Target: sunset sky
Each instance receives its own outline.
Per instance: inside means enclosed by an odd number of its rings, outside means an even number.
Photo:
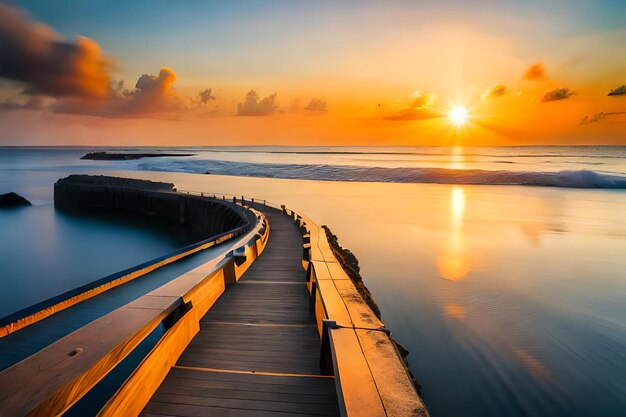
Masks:
[[[0,6],[0,145],[434,145],[626,144],[626,1],[616,0],[503,1],[281,1],[185,2],[147,1],[12,1]],[[454,124],[448,115],[455,107],[468,110],[468,123]]]

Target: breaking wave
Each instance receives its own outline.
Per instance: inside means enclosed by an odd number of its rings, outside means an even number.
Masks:
[[[367,167],[315,164],[274,164],[237,162],[214,160],[162,160],[139,163],[138,168],[142,170],[257,177],[311,180],[406,183],[428,183],[482,185],[519,185],[598,189],[626,189],[626,176],[603,174],[588,170],[566,170],[555,172],[533,172],[525,171],[429,168],[397,168]]]

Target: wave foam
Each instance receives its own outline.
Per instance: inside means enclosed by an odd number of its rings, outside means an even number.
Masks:
[[[171,161],[151,161],[140,163],[138,167],[143,170],[195,173],[206,173],[221,175],[332,181],[384,182],[401,183],[430,183],[480,185],[524,185],[575,188],[604,189],[626,189],[626,177],[598,173],[590,170],[567,170],[556,172],[538,172],[502,170],[492,171],[474,169],[470,170],[435,168],[393,168],[323,165],[289,164],[272,164],[237,162],[213,160],[175,160]]]

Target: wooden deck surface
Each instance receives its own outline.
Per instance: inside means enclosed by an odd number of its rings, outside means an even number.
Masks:
[[[264,210],[270,222],[270,235],[267,247],[238,283],[227,290],[200,322],[200,331],[192,341],[143,411],[142,416],[255,416],[338,415],[338,409],[334,378],[320,376],[319,366],[320,339],[317,332],[314,315],[310,312],[302,261],[302,237],[296,225],[287,217],[274,210]]]

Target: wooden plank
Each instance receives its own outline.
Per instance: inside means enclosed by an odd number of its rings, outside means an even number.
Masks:
[[[303,394],[250,391],[235,389],[192,387],[184,385],[163,384],[159,389],[159,393],[165,394],[186,395],[201,397],[226,398],[239,399],[269,401],[275,401],[291,403],[310,404],[332,404],[337,407],[336,395],[334,391],[328,395],[319,395],[308,393]]]
[[[205,417],[209,416],[214,417],[276,417],[277,413],[273,411],[231,409],[219,407],[208,407],[192,405],[162,403],[158,402],[152,402],[144,409],[148,413],[161,413],[161,415],[165,415],[179,417]],[[280,417],[302,417],[303,413],[280,413]]]
[[[170,299],[171,306],[167,309],[159,311],[152,308],[140,308],[141,301],[134,302],[99,319],[69,336],[62,339],[24,361],[0,373],[0,410],[7,415],[56,415],[67,409],[87,392],[131,351],[158,325],[165,316],[179,304],[174,299]],[[23,384],[25,380],[30,381],[41,381],[46,383]]]
[[[271,411],[275,413],[294,413],[310,415],[324,415],[331,416],[338,415],[338,407],[333,378],[317,378],[297,376],[263,375],[248,373],[234,373],[205,371],[174,367],[153,398],[151,404],[167,404],[200,405],[204,407],[244,410]],[[192,415],[196,411],[184,408],[171,408],[181,416]],[[152,410],[149,405],[143,412],[162,412],[162,410]],[[214,409],[206,411],[212,413]]]
[[[155,270],[184,258],[195,253],[209,248],[214,246],[218,241],[210,241],[184,252],[151,264],[145,267],[122,276],[102,284],[97,287],[90,289],[47,307],[37,312],[0,327],[0,338],[5,337],[15,332],[38,322],[57,313],[67,309],[86,300],[90,299],[110,290],[142,276],[146,275]],[[220,242],[233,238],[234,234],[228,234],[220,239]]]
[[[268,411],[282,413],[295,413],[311,415],[337,415],[337,408],[336,404],[319,403],[306,403],[288,402],[273,400],[263,400],[232,398],[222,398],[211,396],[200,396],[173,394],[157,392],[154,397],[154,401],[161,403],[202,406],[207,407],[215,407],[242,410]]]
[[[315,273],[315,278],[318,280],[332,280],[333,278],[329,269],[329,267],[326,262],[322,261],[312,261],[311,264],[312,262],[313,269]]]
[[[231,286],[200,321],[201,329],[191,342],[143,412],[148,413],[168,413],[179,416],[206,415],[245,415],[249,412],[255,415],[276,415],[339,415],[334,379],[308,377],[301,374],[319,375],[320,340],[315,315],[310,311],[305,276],[302,266],[302,237],[297,227],[285,215],[269,213],[268,217],[272,232],[261,257],[250,266],[237,285]]]
[[[350,279],[346,280],[333,280],[336,288],[340,296],[344,302],[350,316],[352,324],[357,327],[362,328],[380,329],[384,327],[384,325],[378,318],[364,300],[357,290],[352,281]]]
[[[339,402],[341,407],[345,407],[346,416],[351,416],[385,417],[386,413],[375,382],[365,357],[362,352],[356,333],[353,329],[338,328],[329,330],[336,374],[336,381],[339,385],[341,398]]]
[[[333,280],[319,280],[317,283],[326,316],[328,318],[335,321],[342,326],[352,326],[352,320],[347,308],[341,295],[337,289]]]
[[[182,381],[181,385],[208,387],[208,383],[224,384],[224,388],[233,389],[239,388],[244,390],[283,393],[309,393],[319,395],[332,395],[335,391],[334,377],[324,376],[295,376],[291,374],[274,374],[250,372],[237,372],[221,370],[208,370],[204,368],[189,368],[178,366],[173,366],[168,375],[166,383],[173,380]],[[293,391],[292,387],[302,389],[302,391]]]
[[[219,263],[210,262],[187,273],[183,277],[97,319],[21,362],[0,373],[0,410],[6,415],[57,415],[62,413],[78,400],[105,376],[137,346],[154,328],[189,296],[195,303],[196,311],[204,308],[203,314],[216,297],[206,295],[208,289],[223,291],[223,280],[219,274],[209,272],[220,267]],[[249,241],[258,231],[258,226],[233,243]],[[229,245],[225,245],[222,256],[228,252]],[[193,309],[187,317],[193,319]],[[193,321],[197,329],[198,318]],[[33,382],[24,385],[24,380]],[[178,345],[174,351],[182,349]]]
[[[355,330],[365,357],[367,358],[368,366],[377,385],[379,394],[385,408],[387,416],[391,417],[414,416],[428,417],[428,413],[424,404],[419,396],[404,364],[398,360],[399,354],[393,343],[385,332],[368,330]]]
[[[404,363],[389,336],[384,330],[384,324],[376,317],[334,256],[325,235],[324,231],[303,215],[303,221],[311,238],[311,262],[315,284],[308,284],[309,293],[315,289],[315,311],[320,335],[322,331],[322,319],[326,318],[334,321],[345,328],[334,328],[329,331],[340,404],[342,408],[342,415],[355,416],[428,416],[428,413],[412,382]]]
[[[144,359],[135,371],[98,413],[98,417],[113,417],[122,415],[129,416],[138,415],[149,401],[152,395],[158,388],[189,342],[199,330],[198,322],[193,315],[186,315],[171,328]]]
[[[179,291],[186,290],[183,297],[192,307],[164,336],[100,412],[99,416],[104,417],[120,415],[138,415],[147,404],[152,396],[167,374],[171,366],[175,364],[193,337],[199,330],[199,320],[211,307],[224,291],[226,278],[222,269],[217,268],[232,265],[232,259],[225,262],[221,260],[212,262],[209,270],[205,264],[190,272],[183,285],[179,283],[168,288],[161,288],[159,295],[175,289]],[[256,258],[256,248],[248,255],[248,263],[253,262]],[[251,244],[248,240],[246,245]],[[255,229],[259,228],[258,224]]]
[[[327,262],[326,264],[329,271],[330,275],[333,280],[350,280],[349,276],[346,273],[341,265],[337,262]]]

